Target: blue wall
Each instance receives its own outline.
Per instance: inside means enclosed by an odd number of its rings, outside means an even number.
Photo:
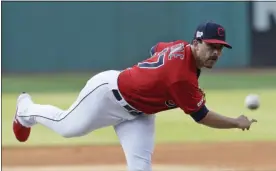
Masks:
[[[132,65],[139,61],[149,57],[148,52],[152,45],[160,41],[169,41],[177,39],[181,39],[191,41],[195,29],[200,22],[211,19],[225,26],[228,40],[233,46],[233,50],[226,49],[223,56],[219,62],[217,67],[241,67],[249,65],[249,40],[247,2],[94,2],[90,2],[2,2],[2,71],[7,72],[45,72],[94,70],[115,69],[123,69]]]

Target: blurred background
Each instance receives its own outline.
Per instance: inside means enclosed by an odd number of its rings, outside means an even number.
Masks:
[[[179,109],[172,110],[159,115],[157,119],[157,126],[156,140],[157,144],[172,143],[236,141],[263,142],[272,143],[275,148],[268,150],[276,155],[275,139],[276,135],[275,116],[276,83],[276,58],[275,54],[276,26],[276,2],[1,2],[2,6],[2,128],[3,146],[7,149],[14,148],[18,146],[31,147],[35,146],[72,145],[118,144],[118,140],[112,128],[106,128],[93,132],[87,136],[74,139],[65,139],[40,125],[33,129],[31,137],[27,143],[18,143],[14,138],[11,127],[17,97],[20,92],[25,91],[29,92],[36,103],[52,104],[64,109],[70,106],[88,79],[98,72],[110,69],[125,69],[148,57],[150,48],[160,41],[171,41],[180,39],[190,41],[198,24],[207,20],[212,20],[223,25],[226,30],[227,41],[233,46],[232,50],[225,49],[223,55],[216,66],[212,71],[204,71],[200,79],[200,83],[207,95],[207,106],[223,114],[230,116],[237,116],[243,113],[260,121],[254,126],[251,131],[246,133],[234,130],[222,130],[207,129],[196,124]],[[250,93],[259,94],[261,101],[261,107],[255,111],[248,110],[244,105],[244,97]],[[15,156],[4,152],[4,165],[16,163]]]
[[[223,25],[226,29],[228,41],[233,45],[234,49],[225,52],[217,67],[222,68],[237,68],[260,67],[276,66],[276,60],[272,52],[275,35],[275,2],[152,2],[2,2],[2,22],[3,50],[2,55],[3,73],[42,72],[63,72],[90,71],[110,69],[123,69],[148,57],[148,50],[159,41],[170,41],[180,39],[191,41],[195,30],[198,24],[207,20],[213,20]]]

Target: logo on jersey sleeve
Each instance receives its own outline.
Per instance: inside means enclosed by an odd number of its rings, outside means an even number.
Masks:
[[[201,100],[197,103],[197,105],[199,108],[202,104],[206,99],[206,98],[204,90],[199,87],[199,92],[200,92],[202,96]]]
[[[197,102],[197,106],[200,107],[204,101],[204,97],[202,97],[200,101],[199,102],[198,104]]]
[[[167,100],[165,103],[166,106],[170,109],[177,108],[177,105],[171,100]]]

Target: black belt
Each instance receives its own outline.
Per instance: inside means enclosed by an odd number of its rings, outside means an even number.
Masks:
[[[129,105],[128,104],[124,106],[123,106],[130,114],[135,116],[143,114],[144,113],[135,109]],[[123,99],[120,94],[118,90],[113,89],[112,91],[116,99],[116,100],[121,101]]]

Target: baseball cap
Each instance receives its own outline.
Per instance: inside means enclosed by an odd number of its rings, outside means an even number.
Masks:
[[[232,46],[227,43],[226,40],[226,32],[223,26],[220,25],[214,22],[206,22],[204,23],[203,23],[198,26],[194,36],[194,39],[200,39],[205,42],[208,43],[210,43],[221,44],[230,49],[232,49]]]

